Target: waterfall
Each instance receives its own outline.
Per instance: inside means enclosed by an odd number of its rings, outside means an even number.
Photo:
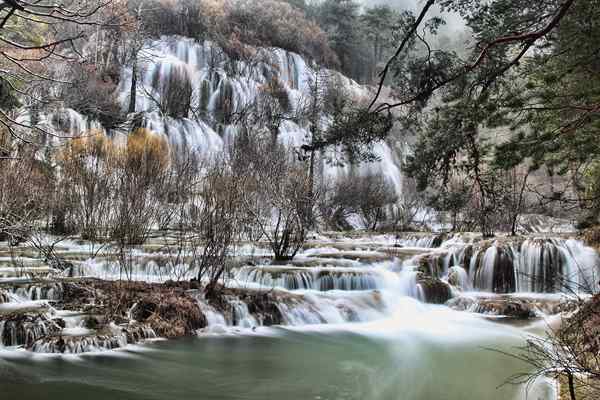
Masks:
[[[190,38],[171,36],[147,42],[142,53],[148,55],[139,62],[138,70],[141,74],[136,92],[136,115],[130,115],[130,126],[141,126],[166,137],[174,150],[193,150],[206,157],[222,154],[232,146],[239,130],[234,117],[256,101],[264,91],[265,85],[274,82],[281,86],[290,117],[306,102],[310,95],[310,83],[316,79],[316,73],[300,55],[276,48],[259,48],[252,62],[231,60],[216,44],[209,41],[199,42]],[[400,195],[402,187],[402,175],[393,150],[384,142],[375,144],[372,149],[380,161],[353,168],[331,165],[323,161],[333,157],[338,148],[323,156],[320,165],[325,179],[335,179],[352,173],[363,174],[379,171]],[[104,132],[102,126],[71,109],[63,109],[40,116],[44,127],[63,135],[77,136],[92,130]],[[297,147],[305,144],[309,133],[308,127],[290,118],[280,123],[278,140],[290,147]],[[370,97],[368,89],[334,71],[326,70],[325,74],[332,77],[343,86],[349,97],[359,99]],[[128,108],[131,89],[132,67],[123,67],[118,90],[118,98],[124,111]],[[326,125],[329,118],[326,114],[321,118]]]
[[[27,347],[31,347],[35,341],[39,339],[57,332],[60,328],[45,317],[41,315],[24,315],[16,314],[0,321],[0,345],[7,347],[23,346]]]
[[[56,301],[61,300],[63,295],[63,284],[54,282],[53,283],[43,284],[28,284],[12,287],[9,291],[12,295],[16,296],[18,299],[28,301],[47,300]],[[2,297],[0,292],[0,298]]]
[[[582,241],[572,239],[534,238],[523,240],[499,239],[494,241],[466,242],[453,238],[443,242],[440,246],[427,253],[418,254],[408,261],[408,265],[417,265],[421,271],[432,277],[446,280],[454,286],[466,290],[477,290],[496,293],[530,292],[537,293],[572,292],[593,292],[597,290],[600,271],[600,258],[594,249],[584,245]]]
[[[471,281],[467,272],[465,269],[457,265],[455,265],[451,267],[450,266],[448,275],[447,280],[452,286],[460,288],[462,290],[471,290],[472,286]]]
[[[245,266],[234,271],[234,277],[240,284],[249,283],[257,284],[266,287],[276,287],[291,290],[317,290],[321,291],[338,290],[369,290],[381,288],[382,277],[376,269],[344,268],[335,267],[331,268],[304,268],[276,266]]]
[[[549,293],[559,291],[568,291],[575,292],[584,291],[593,292],[597,290],[600,264],[600,259],[594,250],[583,245],[582,241],[574,240],[548,239],[544,240],[532,239],[524,242],[521,247],[521,253],[516,265],[518,290],[521,291]]]

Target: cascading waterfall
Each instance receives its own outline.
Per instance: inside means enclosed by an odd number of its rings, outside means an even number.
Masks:
[[[112,350],[125,347],[129,344],[138,343],[142,341],[157,338],[156,333],[150,328],[146,326],[134,326],[120,327],[112,323],[109,327],[108,332],[90,335],[63,335],[43,336],[30,345],[31,351],[36,353],[55,354],[79,354]]]
[[[12,287],[10,292],[19,299],[33,301],[44,300],[56,301],[61,299],[63,295],[63,285],[60,283],[49,283],[47,284],[34,284]],[[0,292],[0,298],[2,296]]]
[[[322,291],[335,290],[370,290],[382,287],[382,276],[377,269],[329,268],[303,268],[275,266],[245,266],[234,271],[234,279],[240,283],[252,283],[268,287],[277,287],[290,290],[309,289]]]
[[[597,253],[592,249],[583,245],[582,241],[572,240],[549,239],[545,240],[533,239],[524,241],[521,247],[520,257],[516,266],[518,291],[541,292],[549,293],[559,291],[580,292],[578,291],[596,292],[598,288],[598,283],[600,260]]]
[[[231,115],[246,108],[258,98],[266,84],[276,82],[281,85],[288,99],[290,115],[310,97],[310,82],[315,80],[316,73],[300,55],[275,48],[258,48],[256,62],[233,61],[215,44],[209,41],[199,42],[185,37],[164,37],[147,43],[144,50],[148,55],[138,68],[142,75],[136,91],[136,112],[134,125],[145,127],[167,138],[173,149],[191,149],[205,156],[220,155],[234,144],[239,129]],[[381,172],[397,193],[401,194],[402,178],[395,154],[386,143],[378,143],[372,147],[380,161],[354,168],[331,165],[323,161],[321,166],[325,178],[334,179],[353,173]],[[71,109],[63,109],[41,117],[44,128],[73,136],[81,135],[91,130],[105,131],[96,121],[92,121]],[[295,147],[305,144],[309,133],[308,128],[289,119],[280,124],[278,139],[284,144]],[[367,98],[370,94],[366,88],[334,71],[326,71],[327,75],[334,76],[352,98]],[[118,96],[123,109],[127,109],[131,92],[132,69],[127,67],[122,70]],[[324,114],[323,121],[329,119]]]
[[[539,238],[525,240],[521,243],[511,242],[507,240],[497,240],[493,242],[471,243],[458,244],[452,241],[445,242],[434,252],[414,257],[411,262],[433,277],[447,279],[453,274],[456,278],[452,284],[457,285],[465,290],[473,289],[497,293],[529,292],[540,293],[595,291],[598,287],[597,283],[600,272],[600,259],[594,250],[584,245],[582,241],[570,239]],[[468,282],[465,281],[463,270],[468,274]]]
[[[35,341],[42,338],[55,333],[59,331],[59,327],[42,315],[14,315],[7,319],[0,321],[0,345],[7,347],[23,346],[27,347],[31,347]]]

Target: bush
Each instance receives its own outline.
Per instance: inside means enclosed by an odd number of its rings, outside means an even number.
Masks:
[[[278,47],[295,52],[329,65],[337,65],[337,57],[330,47],[326,35],[316,23],[307,19],[303,11],[285,2],[274,0],[200,0],[196,1],[190,0],[181,1],[155,0],[151,6],[145,7],[146,13],[144,20],[148,22],[150,32],[157,37],[164,35],[182,35],[202,40],[209,39],[218,43],[232,59],[245,58],[254,54],[246,46]]]
[[[339,216],[347,216],[353,213],[358,215],[365,227],[373,230],[377,229],[378,225],[386,219],[386,207],[391,206],[398,200],[392,185],[387,182],[381,173],[370,173],[355,177],[349,176],[342,179],[337,182],[334,188],[334,194],[330,201],[331,206],[337,210],[332,215]]]

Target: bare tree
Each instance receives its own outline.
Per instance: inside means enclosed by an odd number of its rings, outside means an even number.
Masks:
[[[283,145],[277,143],[271,146],[265,155],[265,150],[257,151],[262,148],[259,138],[254,138],[255,142],[247,147],[244,151],[244,159],[245,171],[243,185],[244,194],[251,193],[250,197],[244,196],[244,210],[260,231],[269,244],[276,260],[281,261],[292,259],[300,249],[306,240],[306,233],[310,226],[311,217],[307,210],[315,203],[315,193],[311,186],[309,172],[304,162],[294,160],[293,153],[287,152]]]
[[[208,296],[213,296],[217,293],[219,281],[223,276],[235,242],[239,239],[241,207],[243,194],[241,190],[242,185],[238,176],[234,175],[228,163],[216,160],[205,172],[202,178],[196,217],[193,229],[201,238],[203,242],[203,247],[198,267],[199,269],[197,278],[200,282],[205,277],[208,281],[205,291]]]
[[[123,22],[122,17],[127,11],[122,0],[90,1],[63,0],[57,1],[43,0],[39,1],[11,0],[0,3],[0,81],[8,93],[18,97],[25,109],[34,107],[38,104],[46,104],[53,99],[48,96],[42,99],[38,94],[48,85],[53,86],[68,85],[70,82],[59,66],[84,60],[87,56],[81,52],[81,42],[108,26],[120,26]],[[4,126],[13,137],[28,143],[40,143],[35,134],[44,138],[50,135],[59,136],[38,126],[32,121],[22,118],[10,110],[16,104],[4,101],[0,106],[0,124]]]

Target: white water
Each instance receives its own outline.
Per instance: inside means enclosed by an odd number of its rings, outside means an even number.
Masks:
[[[167,138],[174,151],[193,150],[207,157],[224,154],[234,143],[239,127],[234,119],[226,117],[243,111],[255,102],[266,84],[275,80],[282,84],[290,103],[289,117],[310,102],[310,83],[315,81],[316,73],[300,55],[275,48],[260,48],[253,62],[231,61],[218,46],[208,41],[201,43],[189,38],[179,37],[164,37],[147,43],[143,52],[146,56],[137,67],[141,72],[136,93],[136,113],[142,113],[142,125]],[[320,162],[324,178],[330,180],[353,173],[381,172],[400,196],[402,189],[402,178],[397,157],[387,143],[375,143],[372,149],[380,161],[356,167],[336,166],[325,162],[325,158],[334,158],[337,148],[323,156]],[[71,109],[63,109],[41,116],[40,126],[47,130],[53,131],[59,136],[74,137],[93,131],[105,132],[102,126]],[[294,122],[291,118],[282,122],[279,128],[278,140],[290,147],[298,147],[307,142],[309,135],[308,126],[303,122]],[[363,100],[369,98],[371,94],[366,88],[334,71],[320,72],[331,77],[341,84],[348,99]],[[166,114],[166,104],[169,98],[183,99],[185,95],[174,82],[183,83],[190,91],[190,109],[186,115],[179,115],[176,119]],[[123,68],[117,95],[124,111],[128,108],[131,89],[132,68]],[[325,126],[330,117],[324,114],[320,119]]]
[[[405,399],[442,399],[446,392],[448,399],[525,399],[525,393],[519,390],[510,390],[502,397],[494,391],[508,376],[501,366],[510,364],[510,360],[495,358],[486,365],[486,356],[480,346],[507,348],[521,344],[526,332],[495,324],[473,314],[453,311],[446,307],[425,304],[423,292],[418,282],[418,257],[404,261],[397,260],[372,262],[369,257],[383,255],[376,248],[390,248],[389,239],[381,240],[378,245],[376,240],[358,242],[355,249],[339,251],[335,243],[301,253],[297,265],[280,266],[258,265],[238,268],[224,283],[233,288],[247,288],[242,293],[273,293],[285,330],[265,327],[264,315],[252,312],[244,295],[227,295],[230,312],[220,313],[199,296],[198,302],[208,321],[208,327],[198,334],[204,339],[216,336],[235,337],[283,335],[284,339],[296,333],[302,335],[300,340],[318,340],[316,346],[351,335],[363,336],[368,342],[385,343],[395,371],[389,378],[401,381]],[[110,335],[90,335],[83,325],[83,315],[58,312],[57,316],[68,322],[61,333],[65,342],[54,339],[37,340],[45,334],[39,327],[33,327],[34,337],[27,340],[34,343],[30,350],[42,353],[83,353],[125,348],[130,342],[122,328],[113,326]],[[446,279],[455,285],[458,292],[471,290],[471,280],[465,269],[455,264],[464,259],[464,249],[454,241],[455,255],[448,257],[448,242],[439,248],[422,248],[423,253],[438,254],[448,266],[440,269],[447,272]],[[165,281],[173,271],[161,263],[147,261],[150,255],[139,252],[139,263],[133,266],[133,277],[155,282]],[[109,279],[125,277],[115,264],[89,261],[77,268],[78,272]],[[41,286],[24,286],[13,293],[11,303],[21,301],[20,307],[28,306],[27,299],[59,296],[61,290],[52,291]],[[459,374],[466,374],[472,379],[480,380],[474,391],[460,396],[466,385],[460,385],[455,389],[442,388]],[[540,381],[527,395],[542,399],[553,399],[552,387]],[[380,388],[383,392],[397,385],[378,381],[378,385],[370,385],[366,399],[391,398],[375,392]],[[585,261],[590,254],[576,242],[568,242],[572,253]],[[326,258],[335,255],[345,255],[351,259]],[[153,337],[152,332],[140,336],[141,340]],[[460,363],[461,356],[472,361],[464,365]],[[486,368],[495,369],[495,373],[485,374]],[[428,377],[427,371],[437,371],[435,376]],[[411,380],[422,383],[406,387]],[[457,375],[442,367],[455,369]]]
[[[454,238],[445,242],[435,251],[416,256],[411,262],[416,265],[420,265],[422,257],[426,257],[425,263],[428,267],[428,273],[436,277],[446,279],[450,273],[459,274],[460,287],[467,290],[472,289],[490,292],[507,293],[515,292],[530,293],[550,293],[559,292],[572,293],[597,292],[600,275],[600,259],[595,250],[584,245],[583,241],[572,239],[542,238],[527,239],[520,244],[506,240],[474,243],[458,241]],[[468,273],[468,280],[464,275],[463,270]],[[460,270],[452,267],[460,267]]]

